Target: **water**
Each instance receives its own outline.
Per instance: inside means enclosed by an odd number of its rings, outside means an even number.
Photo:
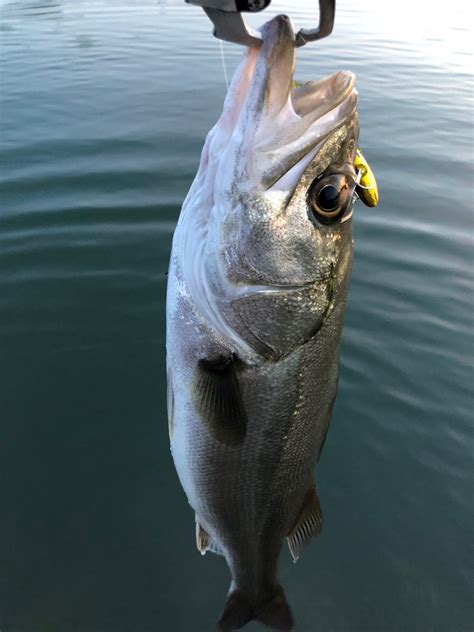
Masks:
[[[169,454],[164,393],[164,298],[170,241],[181,203],[195,173],[204,136],[218,116],[226,89],[219,47],[200,11],[179,1],[139,2],[3,0],[0,4],[1,88],[0,341],[0,627],[3,632],[206,632],[212,630],[228,587],[228,572],[221,558],[198,556],[194,546],[194,518],[177,481]],[[315,78],[344,67],[357,72],[362,129],[360,142],[378,177],[382,201],[378,209],[355,208],[356,256],[343,342],[340,392],[318,475],[326,527],[295,567],[283,553],[280,573],[301,632],[469,632],[473,627],[472,572],[472,338],[472,75],[473,63],[468,4],[453,0],[448,14],[430,2],[355,3],[340,0],[334,36],[300,51],[296,78]],[[315,26],[315,1],[301,0],[289,8],[298,25]],[[230,74],[242,51],[225,43],[226,63]],[[289,10],[288,2],[273,1],[274,13]]]

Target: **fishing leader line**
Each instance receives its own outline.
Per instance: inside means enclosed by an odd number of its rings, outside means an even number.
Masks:
[[[229,89],[229,83],[225,59],[225,53],[224,49],[223,42],[220,38],[219,40],[221,57],[223,69],[227,92]]]

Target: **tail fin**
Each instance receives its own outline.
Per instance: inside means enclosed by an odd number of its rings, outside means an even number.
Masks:
[[[275,630],[286,632],[290,632],[293,628],[294,624],[292,614],[288,604],[283,590],[281,586],[277,586],[274,594],[271,599],[260,606],[256,612],[256,619],[265,625]]]
[[[219,632],[231,632],[241,628],[254,619],[259,621],[271,629],[283,632],[290,632],[293,628],[293,618],[285,596],[281,586],[277,586],[272,597],[264,602],[253,605],[247,597],[238,589],[231,592],[226,602],[222,616],[219,620],[217,628]]]
[[[224,609],[217,626],[218,632],[231,632],[234,630],[242,628],[246,624],[255,618],[254,609],[251,604],[241,591],[237,589],[230,593],[225,604]]]

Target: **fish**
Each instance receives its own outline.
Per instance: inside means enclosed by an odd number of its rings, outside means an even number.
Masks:
[[[295,561],[312,538],[321,532],[323,519],[315,475],[327,434],[337,391],[340,343],[353,253],[352,208],[357,178],[355,166],[359,131],[355,77],[349,70],[300,85],[293,82],[295,63],[295,30],[288,16],[277,16],[262,26],[262,48],[248,48],[234,74],[220,117],[206,138],[197,174],[185,199],[173,237],[167,286],[167,368],[169,432],[172,456],[182,487],[195,514],[196,544],[201,554],[210,551],[224,556],[231,574],[230,590],[216,629],[228,632],[255,620],[274,630],[293,630],[294,619],[278,577],[278,560],[285,540]]]

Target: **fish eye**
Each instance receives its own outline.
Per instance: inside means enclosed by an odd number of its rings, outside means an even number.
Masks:
[[[331,212],[335,210],[339,204],[340,192],[336,187],[331,184],[326,184],[319,190],[317,198],[317,203],[319,208],[325,212]]]
[[[353,186],[350,186],[347,176],[340,174],[334,174],[330,175],[326,175],[315,180],[308,191],[307,197],[310,215],[311,219],[316,219],[319,223],[326,224],[330,224],[340,218],[350,206],[352,200]]]

